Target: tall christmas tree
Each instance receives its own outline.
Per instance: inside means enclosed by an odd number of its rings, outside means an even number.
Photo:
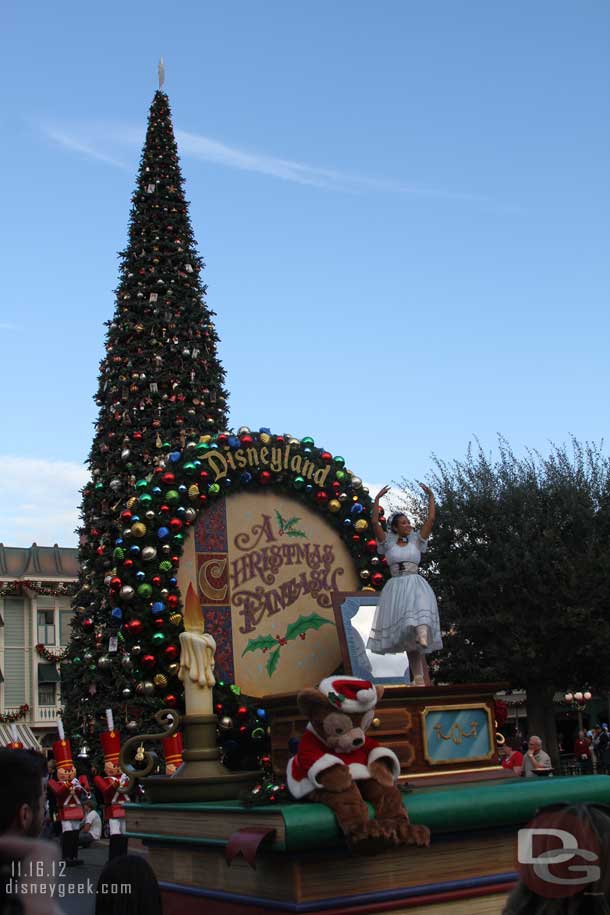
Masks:
[[[127,730],[141,730],[162,704],[180,704],[181,686],[177,678],[181,617],[165,600],[175,581],[176,556],[172,556],[171,538],[156,549],[145,547],[154,574],[147,576],[133,570],[134,558],[141,555],[138,539],[146,529],[147,513],[146,498],[136,499],[139,481],[144,486],[156,475],[166,495],[171,476],[163,467],[167,454],[181,451],[185,444],[207,432],[223,430],[227,423],[224,372],[217,356],[217,336],[200,277],[204,264],[197,252],[189,216],[167,95],[157,90],[150,109],[147,132],[131,211],[127,249],[122,254],[114,317],[107,323],[106,354],[101,363],[96,401],[100,409],[88,462],[92,478],[83,491],[80,549],[81,572],[74,607],[73,635],[62,665],[62,697],[67,734],[87,741],[104,723],[104,708],[113,706],[117,725],[128,724]],[[161,516],[173,514],[170,503],[157,509]],[[124,611],[133,599],[133,613]],[[176,528],[182,519],[171,518]]]

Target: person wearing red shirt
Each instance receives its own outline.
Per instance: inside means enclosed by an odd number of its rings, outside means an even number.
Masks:
[[[512,769],[515,775],[520,775],[523,764],[523,754],[517,749],[514,750],[507,744],[502,748],[504,752],[501,762],[502,768]]]
[[[591,745],[589,741],[586,737],[585,732],[582,730],[578,732],[578,736],[574,744],[574,755],[576,760],[579,764],[586,772],[590,771],[592,767],[591,752]]]

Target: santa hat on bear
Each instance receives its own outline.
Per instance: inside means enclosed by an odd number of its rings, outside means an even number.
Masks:
[[[11,723],[9,727],[11,738],[11,740],[6,746],[7,749],[23,749],[24,745],[19,739],[15,723]]]
[[[58,734],[60,739],[53,743],[53,753],[57,769],[62,768],[74,768],[71,746],[69,740],[65,739],[63,724],[59,719],[57,725]]]
[[[111,763],[118,765],[120,750],[121,746],[120,741],[120,735],[114,728],[113,714],[111,709],[106,709],[106,715],[108,730],[100,734],[100,739],[104,756],[105,763]]]
[[[377,700],[377,691],[370,681],[352,677],[330,677],[325,679],[319,684],[318,688],[328,699],[331,704],[338,709],[348,714],[359,713],[364,713],[375,707]]]

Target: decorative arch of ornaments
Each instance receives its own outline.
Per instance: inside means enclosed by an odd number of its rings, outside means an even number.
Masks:
[[[181,688],[178,678],[179,633],[182,629],[182,600],[177,577],[184,544],[200,512],[233,493],[274,489],[298,500],[321,515],[333,527],[347,547],[363,589],[379,591],[388,576],[385,560],[377,557],[371,522],[372,500],[361,479],[347,469],[345,459],[316,446],[312,437],[299,439],[262,429],[256,433],[243,426],[237,434],[204,435],[197,441],[188,442],[182,451],[169,451],[163,465],[135,484],[135,492],[120,514],[121,535],[113,547],[114,574],[106,574],[99,588],[108,595],[105,603],[117,629],[120,646],[117,657],[127,654],[136,665],[136,693],[157,697],[164,705],[176,706]],[[114,661],[105,656],[101,668],[110,674]],[[139,642],[146,642],[149,647],[143,652]]]

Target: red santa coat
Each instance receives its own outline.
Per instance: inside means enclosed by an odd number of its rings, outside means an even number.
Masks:
[[[89,795],[90,787],[86,776],[83,775],[79,777],[77,785],[71,782],[62,782],[49,778],[48,785],[55,797],[57,804],[59,821],[70,821],[84,818],[84,811],[82,807],[82,800]],[[67,808],[80,810],[80,818],[73,813],[67,814],[66,811]]]
[[[96,776],[94,780],[95,787],[100,791],[105,805],[104,814],[107,819],[118,819],[126,817],[123,805],[128,798],[123,793],[119,793],[118,790],[120,783],[120,779],[112,776],[106,777]]]
[[[362,746],[348,753],[334,752],[329,749],[315,732],[310,724],[300,741],[297,754],[289,760],[287,771],[287,785],[293,797],[299,799],[322,787],[316,778],[320,773],[338,764],[347,766],[354,780],[364,780],[372,777],[368,766],[377,759],[385,759],[390,762],[392,775],[396,781],[400,774],[400,763],[395,753],[391,750],[381,746],[374,739],[367,737]]]

